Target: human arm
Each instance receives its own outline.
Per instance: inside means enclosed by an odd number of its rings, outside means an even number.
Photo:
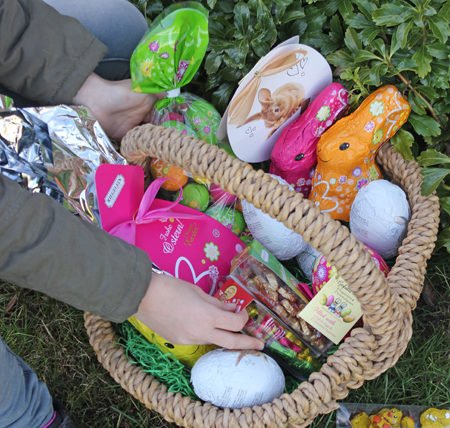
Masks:
[[[82,310],[93,312],[112,321],[121,322],[134,315],[169,340],[180,343],[213,343],[221,346],[235,348],[258,348],[262,345],[255,339],[233,333],[241,330],[248,318],[245,312],[241,314],[232,314],[233,306],[224,304],[202,292],[199,288],[185,282],[164,275],[152,274],[150,261],[144,252],[75,217],[56,202],[41,194],[30,194],[0,174],[0,278],[23,287],[39,291]]]

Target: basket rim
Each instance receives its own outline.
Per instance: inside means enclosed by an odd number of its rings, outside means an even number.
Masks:
[[[197,176],[205,177],[241,198],[249,199],[254,205],[302,235],[304,239],[320,251],[337,269],[361,302],[364,315],[364,328],[354,329],[350,337],[345,340],[334,355],[330,356],[319,372],[314,373],[291,394],[285,394],[271,403],[240,410],[221,409],[177,394],[169,393],[164,385],[129,362],[122,347],[117,344],[112,324],[92,314],[85,313],[85,323],[90,342],[99,360],[118,383],[147,407],[157,411],[167,420],[182,426],[307,426],[319,413],[328,413],[337,407],[336,401],[348,395],[350,389],[359,388],[365,380],[375,378],[394,364],[403,353],[412,335],[412,312],[420,295],[427,263],[434,248],[439,222],[439,203],[435,194],[425,197],[420,194],[422,180],[418,164],[413,161],[406,161],[387,144],[381,149],[377,159],[381,165],[406,191],[412,214],[407,233],[394,266],[386,280],[370,257],[363,249],[362,244],[353,237],[343,225],[320,212],[311,202],[292,192],[262,171],[256,171],[244,162],[232,158],[222,150],[191,137],[183,136],[175,130],[145,124],[130,131],[122,140],[122,154],[131,162],[143,165],[148,157],[157,157],[165,161],[188,169]],[[371,285],[369,292],[363,288]]]

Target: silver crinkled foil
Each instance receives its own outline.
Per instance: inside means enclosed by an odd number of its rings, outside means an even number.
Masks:
[[[69,208],[89,222],[100,225],[100,219],[95,188],[95,173],[98,166],[104,163],[125,164],[125,160],[116,150],[98,123],[84,107],[61,106],[41,107],[14,110],[0,113],[0,172],[30,190],[43,192],[62,202]]]

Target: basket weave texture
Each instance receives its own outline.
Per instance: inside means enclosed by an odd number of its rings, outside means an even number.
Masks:
[[[351,335],[327,361],[318,372],[314,373],[291,394],[285,394],[268,404],[238,410],[222,409],[181,395],[168,392],[165,386],[130,362],[117,340],[112,324],[90,313],[85,313],[85,324],[90,342],[101,364],[123,388],[149,408],[158,412],[168,421],[186,427],[304,427],[310,424],[317,415],[331,412],[338,407],[336,401],[344,399],[351,389],[357,389],[367,380],[373,379],[393,366],[404,352],[412,335],[412,311],[415,307],[423,286],[427,260],[431,257],[438,230],[439,218],[439,202],[435,195],[425,197],[421,195],[422,178],[417,163],[406,161],[388,145],[383,146],[376,160],[392,181],[400,185],[407,194],[412,213],[407,232],[394,265],[387,279],[380,272],[362,245],[347,228],[320,211],[300,194],[290,190],[269,175],[229,156],[224,151],[188,136],[182,136],[178,131],[150,125],[144,125],[130,130],[123,140],[121,152],[131,163],[145,165],[150,157],[156,157],[189,171],[195,176],[204,177],[240,198],[245,199],[301,235],[333,264],[347,282],[361,304],[364,315],[364,328],[354,329]]]

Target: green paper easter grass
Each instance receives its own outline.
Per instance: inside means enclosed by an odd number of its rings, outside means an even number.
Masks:
[[[190,372],[184,365],[169,354],[164,354],[154,345],[149,342],[129,323],[125,322],[119,326],[120,338],[119,343],[125,348],[127,355],[131,361],[140,365],[143,371],[150,374],[167,386],[169,392],[177,393],[197,399],[190,383]]]

